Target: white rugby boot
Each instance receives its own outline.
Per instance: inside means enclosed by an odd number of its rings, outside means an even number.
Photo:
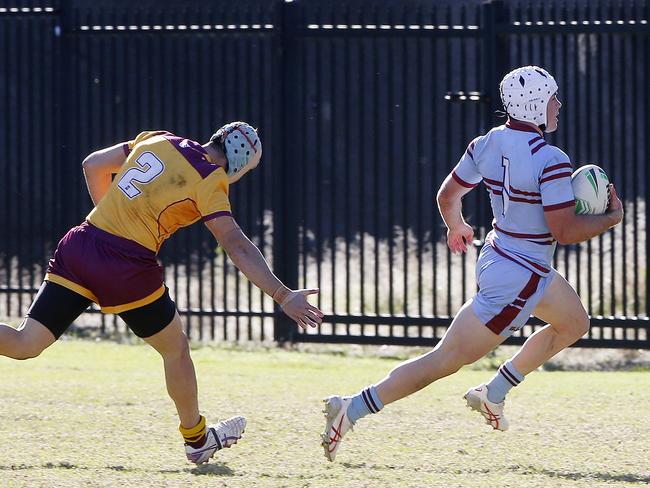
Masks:
[[[222,421],[215,425],[209,425],[206,429],[206,440],[202,447],[194,448],[186,444],[185,446],[186,456],[188,460],[198,465],[208,462],[214,455],[216,451],[225,448],[229,448],[241,438],[246,426],[246,419],[241,416],[237,416]]]
[[[353,430],[353,425],[348,418],[347,411],[351,403],[352,398],[343,398],[339,396],[332,396],[324,399],[325,406],[323,413],[325,414],[326,422],[325,430],[321,435],[322,441],[321,443],[324,449],[325,456],[329,461],[334,462],[343,437],[349,430]]]
[[[498,404],[488,401],[488,389],[486,383],[476,387],[470,388],[463,397],[467,403],[467,407],[480,413],[485,418],[485,422],[495,430],[506,431],[509,427],[509,423],[503,413],[505,401]]]

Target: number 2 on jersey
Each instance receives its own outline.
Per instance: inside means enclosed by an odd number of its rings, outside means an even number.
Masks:
[[[117,184],[117,185],[128,198],[132,199],[141,194],[141,190],[133,183],[148,184],[161,174],[164,170],[164,163],[154,154],[148,151],[143,153],[135,160],[141,168],[132,168],[126,171]]]
[[[509,193],[510,185],[510,176],[509,169],[510,163],[509,159],[502,155],[502,165],[504,169],[503,176],[502,202],[502,216],[505,216],[509,206],[510,197]]]

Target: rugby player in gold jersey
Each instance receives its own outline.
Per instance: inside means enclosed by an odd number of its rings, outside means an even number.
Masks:
[[[155,258],[163,242],[180,228],[202,220],[234,263],[248,279],[276,301],[287,315],[303,328],[314,327],[322,321],[322,312],[307,301],[307,295],[318,293],[317,289],[290,290],[274,275],[260,251],[244,234],[232,217],[228,193],[229,186],[258,165],[262,154],[261,142],[255,129],[242,121],[224,125],[204,145],[164,131],[141,132],[135,139],[93,152],[82,162],[89,192],[95,206],[82,224],[70,230],[59,243],[49,264],[44,282],[24,321],[17,330],[0,323],[0,354],[17,359],[33,358],[57,340],[75,319],[94,301],[104,312],[118,314],[134,333],[155,348],[162,355],[168,393],[176,405],[187,458],[197,464],[207,462],[217,450],[235,444],[244,431],[246,420],[239,416],[209,426],[199,411],[196,376],[180,317],[163,281],[163,270]]]

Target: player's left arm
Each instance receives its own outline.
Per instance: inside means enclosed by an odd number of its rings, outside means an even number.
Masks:
[[[468,246],[473,240],[473,229],[465,220],[462,213],[462,199],[466,194],[472,190],[475,185],[469,185],[462,181],[458,181],[458,177],[452,171],[444,180],[437,194],[437,202],[440,213],[447,227],[447,242],[450,249],[454,254],[467,252]]]
[[[119,172],[127,157],[124,148],[127,143],[123,142],[112,146],[98,150],[92,153],[85,158],[82,164],[83,171],[86,181],[88,190],[94,205],[96,206],[108,190],[112,181],[112,175]]]
[[[292,290],[287,287],[275,276],[261,252],[247,237],[231,216],[223,215],[206,221],[205,224],[226,252],[234,264],[247,278],[279,304],[284,312],[302,328],[315,327],[322,322],[323,314],[318,308],[310,304],[307,300],[308,295],[318,293],[318,289],[308,289]]]

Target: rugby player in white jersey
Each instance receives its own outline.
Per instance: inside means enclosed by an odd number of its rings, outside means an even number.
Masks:
[[[332,396],[325,400],[326,428],[321,436],[326,458],[334,462],[343,437],[359,419],[411,394],[481,358],[524,325],[532,314],[548,324],[529,337],[519,351],[501,367],[490,382],[469,389],[464,397],[469,407],[480,413],[493,428],[504,431],[508,429],[508,422],[504,416],[504,399],[509,390],[550,358],[582,337],[589,329],[589,318],[578,296],[569,283],[551,267],[556,244],[578,243],[599,235],[622,221],[623,207],[612,184],[607,212],[602,215],[576,215],[571,181],[572,165],[567,154],[544,141],[544,133],[556,131],[561,104],[557,96],[558,87],[553,77],[541,67],[525,66],[508,73],[499,86],[508,121],[473,140],[456,166],[443,182],[437,196],[438,208],[447,227],[447,243],[452,253],[465,253],[474,237],[473,230],[462,215],[462,197],[482,181],[488,189],[494,219],[477,262],[478,293],[461,307],[445,335],[432,351],[400,364],[379,382],[350,397]]]

